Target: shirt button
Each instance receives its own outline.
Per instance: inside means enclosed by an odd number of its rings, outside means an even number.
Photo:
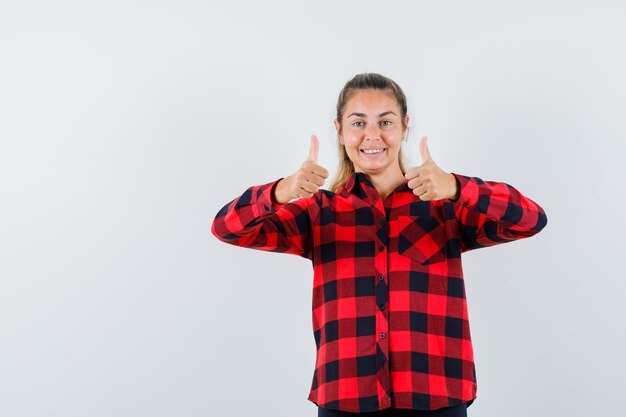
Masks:
[[[379,249],[380,253],[381,252],[384,250],[384,246],[380,246]]]
[[[265,207],[266,211],[270,211],[270,209],[269,205],[265,204]]]
[[[379,225],[381,225],[381,226],[385,224],[385,221],[382,219],[379,220]]]
[[[382,281],[384,278],[384,276],[383,275],[379,275],[378,279]]]
[[[386,335],[385,333],[381,333],[380,336],[381,339],[385,339]]]
[[[384,305],[380,305],[379,308],[382,312],[384,309]]]

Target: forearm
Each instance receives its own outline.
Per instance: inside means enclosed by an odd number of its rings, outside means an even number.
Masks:
[[[455,175],[460,182],[461,188],[458,200],[452,201],[456,217],[464,230],[463,242],[466,247],[470,249],[478,247],[490,246],[528,237],[535,235],[547,225],[547,217],[542,207],[534,201],[509,184],[503,182],[485,181],[480,178],[466,176],[456,173]]]
[[[286,205],[271,202],[271,190],[278,181],[250,187],[242,194],[223,206],[215,216],[212,223],[211,231],[214,236],[221,241],[232,245],[254,249],[300,255],[308,258],[311,254],[310,233],[310,216],[317,216],[319,212],[317,202],[313,199],[302,199]]]

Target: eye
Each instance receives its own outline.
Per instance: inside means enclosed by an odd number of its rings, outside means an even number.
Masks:
[[[382,124],[387,123],[389,123],[384,126],[391,126],[392,124],[392,122],[388,120],[385,120],[381,122]]]
[[[360,123],[362,124],[364,122],[360,121],[357,121],[351,124],[356,127],[360,127],[363,125],[356,125]]]

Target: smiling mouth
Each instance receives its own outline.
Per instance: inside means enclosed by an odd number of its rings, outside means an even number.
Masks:
[[[365,152],[364,148],[359,151],[367,155],[374,155],[379,154],[385,151],[387,149],[385,148],[381,148],[376,151],[378,152]]]

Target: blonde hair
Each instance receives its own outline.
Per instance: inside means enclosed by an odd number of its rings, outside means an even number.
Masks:
[[[350,97],[358,90],[373,89],[385,91],[391,93],[395,98],[401,110],[401,119],[404,127],[408,128],[405,124],[405,118],[407,114],[407,102],[406,97],[403,91],[397,83],[385,76],[375,73],[362,73],[356,75],[345,84],[339,95],[336,109],[337,113],[336,117],[339,124],[339,130],[341,131],[343,127],[343,117],[345,106]],[[344,145],[340,142],[338,134],[337,141],[339,160],[337,170],[331,184],[330,191],[337,193],[355,171],[354,166],[347,153]],[[405,167],[408,163],[400,150],[398,158],[401,171],[405,173]]]

